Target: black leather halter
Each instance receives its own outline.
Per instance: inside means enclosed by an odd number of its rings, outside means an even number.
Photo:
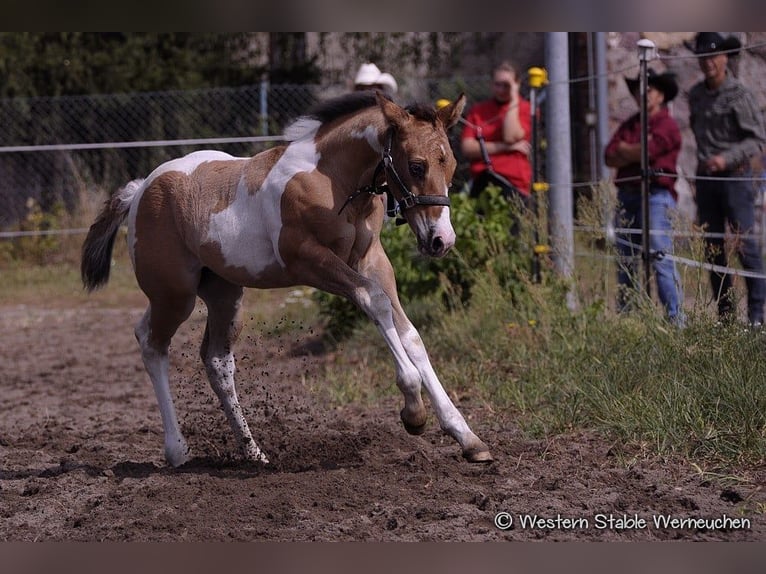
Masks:
[[[390,217],[395,217],[398,213],[402,213],[406,210],[417,205],[433,205],[450,206],[450,197],[438,195],[414,195],[402,180],[395,168],[391,154],[394,132],[394,128],[389,128],[386,147],[382,154],[382,158],[376,167],[372,177],[371,184],[358,189],[347,198],[338,213],[340,214],[351,201],[360,195],[366,193],[372,195],[387,194],[387,205],[386,214]],[[389,177],[393,178],[401,193],[401,199],[396,199],[388,184]],[[378,178],[383,171],[386,175],[386,181],[378,186],[377,182]],[[400,217],[396,219],[397,226],[406,223],[404,219]]]

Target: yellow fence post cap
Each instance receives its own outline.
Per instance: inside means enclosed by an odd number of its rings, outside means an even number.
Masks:
[[[531,88],[539,88],[548,83],[547,77],[547,73],[545,69],[540,67],[531,67],[528,71],[529,83]]]

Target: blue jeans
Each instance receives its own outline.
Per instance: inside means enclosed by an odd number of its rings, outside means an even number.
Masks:
[[[755,187],[751,181],[721,180],[698,180],[696,186],[696,197],[698,208],[698,217],[700,224],[706,225],[706,232],[723,234],[727,221],[735,234],[742,234],[737,243],[737,254],[744,270],[763,274],[763,263],[760,244],[752,235],[755,224]],[[735,314],[732,286],[732,275],[710,271],[710,277],[713,294],[717,301],[719,317],[728,318]],[[764,323],[764,303],[766,299],[766,281],[761,278],[746,277],[748,318],[751,323]],[[728,264],[723,237],[705,239],[708,261],[726,268]],[[738,177],[746,178],[752,175],[749,170],[744,170]]]
[[[616,227],[634,229],[640,232],[633,234],[617,234],[617,249],[620,259],[618,267],[618,312],[628,309],[631,291],[641,289],[637,263],[641,261],[642,227],[641,193],[631,190],[619,189],[617,197],[619,203]],[[650,247],[651,253],[673,254],[672,228],[670,216],[676,207],[675,200],[669,190],[661,187],[651,187],[649,201]],[[680,278],[673,260],[661,256],[652,258],[652,266],[654,271],[659,298],[665,309],[668,317],[672,322],[682,321],[682,291]]]

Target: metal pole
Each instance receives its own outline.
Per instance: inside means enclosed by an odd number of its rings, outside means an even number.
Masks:
[[[609,140],[608,107],[608,91],[606,49],[606,34],[602,32],[594,32],[595,38],[596,98],[597,132],[597,152],[600,169],[600,180],[605,183],[610,177],[610,169],[606,164],[604,158],[604,150]],[[604,192],[603,213],[606,239],[612,245],[615,241],[615,229],[611,203]]]
[[[262,77],[260,84],[260,108],[261,130],[263,136],[268,135],[269,128],[268,127],[268,95],[269,85],[268,76],[264,74]]]
[[[554,267],[561,276],[567,279],[572,277],[574,264],[574,241],[571,148],[568,33],[563,32],[546,33],[545,42],[546,62],[550,83],[547,89],[547,120],[546,125],[548,157],[547,164],[551,189],[550,196],[550,234]],[[567,305],[573,311],[577,306],[574,293],[571,289],[567,294]]]
[[[588,130],[589,181],[596,181],[599,177],[598,173],[600,164],[599,158],[596,107],[596,83],[598,79],[595,71],[596,67],[595,38],[593,32],[585,32],[586,39],[587,73],[588,78],[587,87],[587,93],[588,105],[586,113],[586,123]]]
[[[539,222],[539,202],[543,200],[543,195],[550,188],[543,178],[539,153],[540,146],[539,135],[540,128],[538,102],[539,91],[547,82],[547,73],[543,68],[533,67],[528,70],[530,93],[531,123],[532,128],[531,139],[532,155],[531,159],[532,175],[532,201],[534,220],[534,241],[532,267],[532,279],[534,283],[539,283],[541,279],[540,259],[542,255],[549,252],[548,246],[540,243]]]
[[[642,256],[644,264],[644,287],[647,295],[651,297],[651,270],[652,256],[650,252],[649,189],[648,129],[647,96],[647,62],[655,57],[655,45],[651,40],[643,39],[638,41],[640,69],[640,79],[639,86],[640,90],[641,144],[641,183],[642,215]]]

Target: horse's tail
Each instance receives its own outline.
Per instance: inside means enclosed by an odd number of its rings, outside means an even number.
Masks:
[[[82,247],[81,276],[84,286],[89,293],[103,286],[108,282],[111,264],[111,256],[116,235],[120,226],[127,216],[131,204],[137,193],[142,187],[143,180],[138,179],[130,182],[124,187],[107,200],[102,210],[90,228]]]

